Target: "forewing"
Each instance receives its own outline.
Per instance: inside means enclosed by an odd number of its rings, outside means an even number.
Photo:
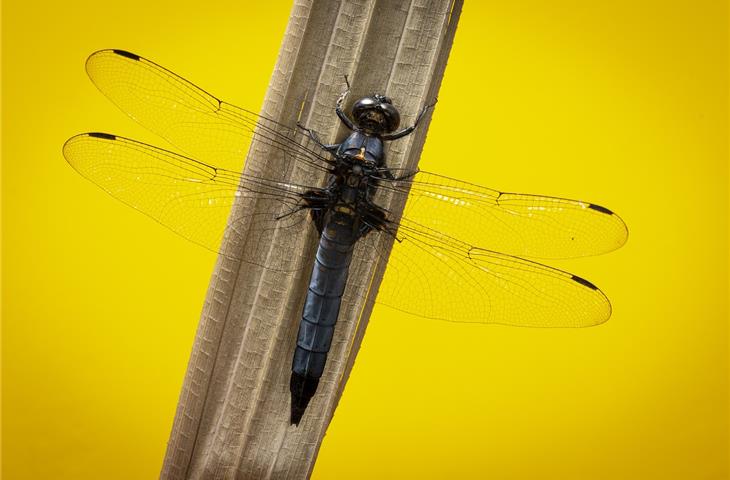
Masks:
[[[250,142],[254,137],[259,143],[278,149],[291,162],[298,162],[326,170],[328,160],[321,149],[293,125],[288,126],[224,102],[188,81],[151,61],[132,53],[121,50],[102,50],[91,55],[86,62],[87,73],[95,85],[124,112],[139,123],[167,140],[189,156],[214,163],[218,166],[236,172],[242,171]]]
[[[290,235],[302,235],[309,226],[307,213],[298,210],[307,191],[307,187],[249,176],[213,166],[152,146],[114,135],[98,133],[76,135],[67,141],[63,149],[64,157],[79,173],[99,186],[114,197],[151,217],[180,235],[215,252],[253,264],[276,270],[288,271],[300,268],[289,258],[267,259],[266,254],[270,246],[270,236],[276,229],[288,231]],[[232,205],[247,202],[256,202],[256,209],[236,208],[234,212],[255,210],[255,214],[230,214]],[[246,236],[247,231],[259,231],[260,235]]]
[[[587,202],[554,197],[525,194],[507,193],[426,172],[418,172],[409,178],[398,181],[382,180],[379,188],[386,194],[391,194],[407,200],[403,216],[410,221],[480,248],[523,257],[549,259],[578,257],[605,253],[618,248],[625,243],[628,233],[626,226],[620,217],[606,208]]]

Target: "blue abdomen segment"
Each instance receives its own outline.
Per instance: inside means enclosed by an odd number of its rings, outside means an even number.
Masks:
[[[292,423],[297,424],[317,386],[319,379],[323,373],[327,357],[331,344],[352,257],[353,249],[357,238],[351,217],[341,214],[335,214],[326,225],[321,235],[300,324],[296,348],[294,353],[290,388],[292,396]]]

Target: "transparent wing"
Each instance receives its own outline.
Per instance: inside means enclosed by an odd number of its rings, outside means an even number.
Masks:
[[[451,321],[481,322],[531,326],[585,326],[600,323],[610,317],[610,304],[598,288],[577,276],[498,252],[537,258],[565,258],[601,253],[620,247],[628,235],[623,221],[611,211],[597,205],[573,200],[502,192],[421,171],[415,175],[398,181],[381,180],[380,191],[407,200],[404,218],[388,226],[399,238],[391,254],[377,301],[417,315]],[[326,170],[331,161],[298,130],[223,102],[155,63],[121,50],[106,50],[93,54],[87,61],[87,72],[98,88],[131,117],[192,156],[216,163],[220,169],[150,146],[108,135],[89,134],[71,138],[64,149],[67,159],[80,172],[122,201],[131,204],[192,241],[217,251],[224,235],[234,239],[235,250],[221,253],[259,265],[271,237],[265,234],[253,245],[241,245],[246,228],[269,232],[275,229],[291,229],[292,235],[302,231],[308,218],[304,212],[280,218],[298,206],[306,187],[239,175],[252,137],[280,151],[287,160]],[[265,206],[264,213],[226,220],[231,204],[249,201]],[[266,259],[266,268],[295,269],[288,259]],[[361,243],[378,255],[375,233]]]
[[[234,172],[242,171],[250,142],[254,137],[261,143],[276,148],[291,162],[299,162],[324,170],[330,162],[322,150],[294,125],[287,126],[249,111],[224,102],[170,71],[140,56],[121,50],[102,50],[91,55],[86,61],[86,70],[93,83],[114,103],[124,112],[139,123],[167,140],[189,156],[213,162],[218,166]]]
[[[381,180],[379,189],[384,193],[407,199],[403,217],[409,221],[478,247],[523,257],[548,259],[571,258],[604,253],[617,249],[626,242],[628,232],[626,226],[620,217],[606,208],[591,203],[561,198],[526,194],[507,193],[427,172],[418,172],[408,178],[401,180]]]
[[[611,315],[611,306],[605,295],[593,284],[577,276],[527,260],[476,247],[404,218],[400,223],[398,231],[377,296],[376,301],[392,308],[423,317],[453,322],[474,323],[491,323],[535,327],[584,327],[604,323]],[[377,237],[365,239],[363,247],[368,249],[377,244]],[[384,258],[383,252],[377,249],[375,253]]]
[[[265,254],[270,247],[270,234],[277,229],[289,231],[291,235],[301,235],[308,227],[309,219],[305,212],[296,210],[311,187],[258,178],[215,167],[162,149],[121,137],[102,133],[89,133],[75,136],[67,141],[63,149],[64,156],[74,169],[114,197],[151,217],[180,235],[215,252],[253,264],[276,270],[290,271],[302,267],[292,264],[292,258],[267,258]],[[229,215],[234,202],[257,202],[256,215]],[[255,243],[244,243],[244,238],[254,238],[243,234],[254,229],[261,233]],[[231,246],[229,251],[221,251],[221,245]],[[225,236],[229,241],[221,243]]]

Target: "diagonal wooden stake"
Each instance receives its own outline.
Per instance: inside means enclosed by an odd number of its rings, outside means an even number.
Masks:
[[[385,266],[357,249],[324,376],[299,428],[289,425],[289,381],[292,356],[317,233],[310,227],[296,238],[273,233],[263,256],[290,256],[293,265],[300,264],[305,267],[292,273],[274,272],[220,257],[213,274],[183,386],[161,474],[162,479],[274,478],[303,479],[311,474],[319,447],[348,377],[363,336]],[[329,144],[341,140],[344,134],[333,109],[337,98],[344,89],[344,74],[348,76],[353,89],[348,102],[373,92],[389,95],[401,113],[403,126],[411,124],[422,107],[437,96],[463,0],[340,0],[295,0],[289,23],[261,113],[290,125],[298,118]],[[291,166],[269,146],[253,142],[246,164],[246,172],[306,184],[322,184],[322,173]],[[427,116],[415,134],[390,144],[386,153],[389,167],[415,169],[429,124]],[[260,234],[252,234],[240,245],[227,240],[226,248],[261,248]],[[235,205],[236,212],[256,212],[256,203]],[[386,204],[391,211],[400,212],[404,205]],[[390,248],[385,237],[380,249]],[[370,291],[368,296],[352,293]]]

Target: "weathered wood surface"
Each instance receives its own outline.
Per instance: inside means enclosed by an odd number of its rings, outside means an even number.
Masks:
[[[297,237],[273,234],[267,255],[288,256],[306,266],[296,273],[274,272],[220,257],[211,281],[180,398],[161,474],[162,479],[202,479],[307,478],[311,473],[321,443],[347,379],[365,331],[374,298],[352,293],[377,290],[385,266],[356,251],[325,373],[299,427],[289,425],[289,381],[292,355],[316,242],[316,232],[312,227]],[[411,124],[424,104],[436,98],[461,8],[461,0],[370,1],[366,0],[296,0],[261,113],[291,125],[304,105],[301,122],[318,131],[325,142],[340,141],[345,133],[332,108],[343,89],[343,75],[348,74],[353,88],[347,106],[360,96],[376,92],[389,95],[401,113],[403,126]],[[282,159],[264,145],[253,142],[246,164],[247,172],[309,184],[322,174],[301,168],[287,169]],[[390,144],[387,150],[388,166],[415,168],[428,128],[428,116],[415,134]],[[227,245],[227,248],[246,248],[249,243],[261,242],[260,233],[258,238],[247,238],[243,245]],[[257,204],[242,204],[233,208],[255,211]],[[399,212],[404,205],[389,206]]]

